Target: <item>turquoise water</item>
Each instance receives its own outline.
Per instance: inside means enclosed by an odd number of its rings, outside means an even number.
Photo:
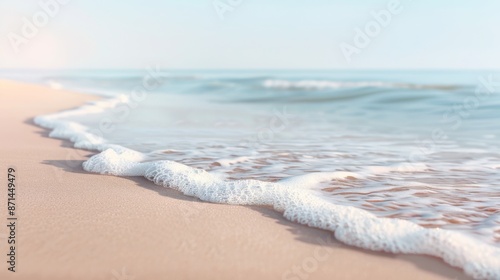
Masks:
[[[101,71],[97,72],[47,73],[42,76],[34,74],[23,79],[45,84],[55,89],[70,89],[104,96],[102,100],[74,109],[35,118],[35,123],[52,130],[49,136],[71,140],[76,147],[99,151],[82,164],[85,171],[120,176],[142,176],[161,186],[174,189],[208,202],[245,205],[268,205],[292,221],[334,232],[335,238],[347,244],[367,249],[398,253],[426,254],[438,257],[476,278],[500,278],[500,155],[498,151],[500,75],[486,72],[341,72],[185,71],[152,73],[131,71],[123,72]]]
[[[500,75],[494,72],[426,71],[180,71],[150,73],[144,71],[79,71],[24,75],[24,79],[46,84],[55,88],[66,88],[111,96],[124,95],[127,102],[98,114],[67,118],[98,131],[107,142],[149,154],[145,161],[168,160],[204,170],[228,180],[252,179],[268,182],[279,182],[300,176],[322,172],[347,172],[344,178],[310,180],[307,184],[315,193],[337,205],[347,205],[363,209],[380,217],[404,219],[428,228],[440,228],[461,232],[495,246],[500,246],[500,85]]]

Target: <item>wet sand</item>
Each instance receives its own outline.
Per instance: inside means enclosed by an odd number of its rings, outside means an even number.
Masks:
[[[332,233],[289,222],[278,213],[268,208],[210,204],[155,185],[143,178],[123,178],[85,173],[80,164],[94,152],[74,149],[70,142],[48,138],[49,131],[35,126],[32,121],[34,116],[76,107],[98,97],[9,81],[0,81],[0,103],[2,107],[1,178],[6,181],[7,168],[13,166],[16,170],[16,198],[18,219],[16,229],[16,273],[8,271],[6,262],[2,261],[0,279],[225,279],[469,279],[460,269],[452,268],[437,258],[411,255],[394,255],[367,251],[343,245],[333,239]],[[0,254],[7,260],[7,227],[3,225],[0,229]],[[0,195],[0,220],[6,224],[6,183]]]

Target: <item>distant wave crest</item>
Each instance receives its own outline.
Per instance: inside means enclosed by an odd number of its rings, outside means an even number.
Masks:
[[[302,80],[294,81],[278,79],[268,79],[263,81],[262,86],[265,88],[273,89],[296,90],[322,90],[329,89],[352,88],[372,87],[377,88],[389,88],[412,89],[426,89],[447,90],[451,90],[457,88],[456,86],[446,85],[429,85],[406,83],[396,83],[377,81],[366,81],[354,82],[340,81],[318,80]]]

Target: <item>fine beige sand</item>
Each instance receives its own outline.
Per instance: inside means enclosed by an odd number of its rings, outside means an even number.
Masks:
[[[174,191],[157,186],[142,178],[123,178],[85,173],[80,165],[93,152],[73,149],[70,142],[48,138],[48,131],[33,125],[32,118],[37,115],[51,113],[78,106],[97,97],[7,81],[0,81],[0,103],[2,108],[0,173],[3,185],[0,189],[0,279],[114,279],[118,280],[165,279],[468,279],[460,269],[453,268],[432,256],[394,255],[366,251],[343,245],[332,239],[332,233],[292,223],[282,218],[281,214],[267,208],[222,205],[205,203]],[[17,177],[17,210],[19,219],[17,229],[17,273],[7,271],[6,173],[9,166],[15,166]]]

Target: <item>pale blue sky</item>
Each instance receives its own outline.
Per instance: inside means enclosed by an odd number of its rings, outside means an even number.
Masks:
[[[0,68],[142,68],[155,63],[163,68],[212,69],[367,69],[498,69],[500,65],[500,0],[471,1],[400,0],[403,10],[397,15],[393,16],[389,25],[382,28],[379,34],[348,63],[339,46],[343,41],[352,45],[356,27],[363,28],[372,18],[371,12],[385,9],[389,1],[369,0],[348,1],[326,0],[307,1],[303,0],[272,1],[268,0],[242,0],[242,4],[225,14],[225,20],[220,20],[211,0],[179,0],[149,1],[129,0],[113,1],[91,0],[71,0],[49,19],[47,24],[39,29],[35,36],[18,45],[19,52],[15,53],[11,43],[13,33],[22,37],[23,17],[30,19],[38,12],[43,11],[39,3],[51,0],[1,0],[0,5]],[[226,3],[232,0],[219,0]]]

